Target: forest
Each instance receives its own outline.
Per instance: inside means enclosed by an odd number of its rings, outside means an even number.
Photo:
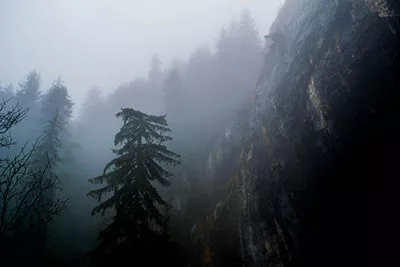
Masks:
[[[122,85],[105,97],[98,88],[90,88],[81,107],[75,106],[61,77],[57,78],[49,88],[42,88],[40,72],[32,71],[26,74],[14,89],[13,85],[1,87],[1,162],[0,243],[1,253],[14,262],[35,263],[42,265],[89,263],[95,266],[106,266],[116,261],[125,262],[134,251],[137,261],[145,261],[152,266],[151,260],[170,261],[175,266],[192,261],[201,262],[202,252],[194,260],[192,255],[198,249],[207,251],[207,240],[197,241],[190,247],[183,244],[202,234],[196,225],[203,222],[210,211],[209,188],[213,182],[206,178],[208,170],[207,153],[222,132],[227,140],[236,126],[236,118],[251,106],[251,94],[261,70],[263,54],[262,40],[249,11],[243,11],[242,16],[222,29],[215,48],[198,47],[187,61],[175,61],[166,69],[156,54],[152,57],[147,79],[136,79]],[[72,115],[75,108],[79,109],[77,117]],[[152,253],[163,254],[154,258]]]
[[[267,32],[260,31],[252,12],[246,9],[226,23],[212,44],[199,46],[183,59],[163,60],[156,50],[148,61],[147,76],[132,74],[130,81],[119,80],[120,85],[107,92],[101,83],[85,90],[85,98],[81,101],[70,96],[78,91],[61,75],[48,84],[38,70],[33,69],[11,83],[0,83],[0,266],[11,266],[150,266],[233,267],[362,266],[370,264],[369,256],[378,255],[378,266],[384,266],[397,246],[383,239],[392,236],[394,228],[385,218],[396,210],[396,192],[382,194],[381,189],[397,176],[397,155],[400,148],[398,121],[399,79],[400,62],[399,58],[400,4],[395,0],[285,0]],[[174,37],[169,35],[163,46],[173,45]]]

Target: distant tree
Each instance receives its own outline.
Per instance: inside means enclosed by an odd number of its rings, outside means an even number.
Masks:
[[[21,89],[17,91],[16,96],[16,102],[18,102],[22,107],[26,108],[30,108],[34,107],[39,99],[40,95],[40,75],[35,71],[31,71],[31,72],[27,74],[26,78],[19,83],[20,88]]]
[[[42,143],[42,145],[53,145],[57,144],[57,150],[53,147],[47,147],[44,151],[51,154],[52,160],[57,162],[57,166],[52,166],[59,171],[64,168],[62,178],[64,181],[68,177],[68,172],[66,169],[66,164],[72,164],[74,156],[73,150],[80,149],[80,144],[71,141],[71,136],[72,129],[70,123],[72,115],[72,110],[73,104],[69,97],[67,87],[62,82],[60,78],[51,85],[51,87],[43,97],[41,104],[41,115],[40,124],[45,132],[41,132],[43,142],[56,142],[54,143]],[[49,136],[49,134],[53,134],[53,136]],[[60,167],[58,163],[62,163]]]
[[[150,68],[148,75],[148,79],[152,87],[158,88],[161,84],[163,77],[163,72],[161,68],[162,64],[157,54],[156,54],[152,57],[151,61]]]
[[[61,120],[58,110],[53,118],[45,125],[40,139],[34,152],[32,157],[33,165],[38,169],[42,169],[46,168],[46,172],[42,174],[46,180],[53,181],[56,186],[58,187],[50,188],[43,193],[41,203],[46,202],[59,201],[60,197],[56,194],[61,188],[61,180],[58,174],[58,166],[61,161],[61,153],[63,146],[62,137],[66,122]],[[36,223],[35,230],[31,235],[34,243],[37,246],[45,247],[48,240],[50,232],[49,229],[51,221],[47,223],[42,222],[45,217],[47,216],[46,205],[41,205],[34,213],[29,215],[35,217],[37,221],[42,223]]]
[[[261,44],[261,38],[249,11],[245,9],[242,13],[239,21],[231,21],[229,27],[221,31],[217,44],[217,56],[221,63],[232,64],[231,66],[223,66],[227,69],[254,69],[254,67],[249,64],[261,64],[262,59],[261,54],[262,49]]]
[[[14,91],[13,86],[14,85],[10,84],[6,87],[4,87],[0,86],[0,101],[6,101],[12,99],[14,96]]]
[[[37,139],[40,132],[40,127],[38,127],[38,119],[40,114],[39,105],[38,106],[41,93],[40,88],[40,75],[35,71],[30,71],[23,80],[18,83],[20,88],[12,99],[12,104],[17,104],[21,107],[27,109],[27,114],[28,119],[23,121],[14,127],[13,128],[13,135],[16,140],[18,140],[18,144],[11,149],[16,153],[21,148],[22,144],[28,141],[33,143]]]
[[[218,92],[220,89],[216,81],[221,78],[218,75],[218,69],[215,68],[215,62],[214,55],[208,47],[198,47],[188,60],[185,76],[186,83],[190,88],[185,95],[191,102],[187,104],[190,108],[188,112],[192,111],[194,113],[189,115],[191,119],[194,119],[192,123],[198,123],[196,118],[200,116],[209,117],[210,114],[204,114],[207,110],[213,113],[218,105],[220,100],[217,96]],[[203,104],[207,102],[207,106]]]
[[[52,161],[52,165],[55,166],[60,162],[60,157],[59,153],[62,146],[61,138],[62,132],[64,129],[66,122],[61,120],[58,110],[54,116],[44,127],[42,135],[41,140],[37,148],[37,152],[35,154],[37,161],[37,163],[41,165],[48,162],[49,157]]]
[[[232,55],[231,54],[233,49],[232,48],[232,37],[236,24],[233,23],[235,22],[231,22],[231,27],[228,29],[225,28],[221,29],[220,34],[219,32],[219,37],[216,43],[216,54],[218,59],[223,62],[228,61]]]
[[[36,244],[34,238],[37,227],[50,223],[63,207],[64,201],[58,198],[47,198],[48,192],[53,192],[58,189],[58,180],[53,175],[49,175],[49,171],[50,161],[44,162],[40,168],[34,162],[34,156],[36,149],[36,143],[31,149],[27,149],[26,144],[16,155],[3,157],[0,161],[0,251],[3,263],[12,258],[14,264],[19,263],[25,260],[32,262],[33,258],[23,258],[29,255],[33,257],[39,256],[35,252],[42,250],[43,246],[32,246],[32,244]],[[5,149],[10,148],[15,142],[9,133],[11,129],[25,118],[27,111],[17,105],[11,108],[7,108],[7,102],[3,102],[0,106],[0,148]]]
[[[164,82],[164,90],[166,97],[166,112],[171,118],[173,122],[177,121],[183,110],[185,98],[184,86],[182,77],[177,69],[172,69],[169,73]]]
[[[92,143],[98,143],[108,141],[110,136],[113,137],[113,132],[108,136],[108,140],[104,135],[104,120],[108,121],[113,117],[109,113],[101,92],[97,87],[93,87],[87,92],[82,105],[79,111],[78,119],[75,125],[75,135],[79,138],[83,140],[82,144],[87,151],[89,146],[90,148]],[[84,139],[89,137],[93,141],[97,142],[87,142],[86,143]],[[94,144],[93,148],[99,148],[98,144]],[[97,120],[98,116],[104,119],[102,120]],[[93,133],[98,133],[102,131],[101,135]],[[108,132],[111,130],[107,128]]]
[[[152,58],[150,64],[150,68],[148,73],[148,77],[146,85],[146,89],[144,93],[141,97],[142,99],[142,103],[146,103],[146,107],[142,107],[137,103],[134,104],[137,108],[145,112],[156,113],[161,113],[165,111],[165,105],[163,87],[163,81],[165,77],[165,72],[162,68],[162,63],[160,59],[156,53]],[[139,94],[135,93],[136,97]]]
[[[242,39],[242,43],[255,46],[253,48],[253,49],[258,50],[260,49],[261,41],[259,34],[256,28],[256,25],[254,21],[251,16],[251,14],[249,10],[244,10],[241,15],[240,22],[239,21],[238,31],[239,35]]]
[[[115,145],[121,148],[113,150],[117,157],[110,161],[105,167],[103,174],[89,180],[93,184],[107,184],[103,187],[89,192],[88,195],[98,200],[100,204],[94,208],[92,214],[101,213],[113,208],[115,214],[110,225],[100,234],[101,243],[99,249],[109,252],[108,256],[112,258],[118,254],[118,257],[125,257],[119,253],[135,253],[136,259],[149,255],[157,239],[166,234],[166,221],[161,210],[167,206],[166,202],[162,199],[153,185],[154,181],[164,186],[170,185],[168,178],[171,174],[163,168],[161,164],[178,164],[179,155],[168,150],[164,143],[172,139],[164,134],[170,131],[165,116],[152,116],[130,108],[124,108],[116,115],[123,119],[123,125],[115,137]],[[130,254],[124,256],[130,258]]]
[[[190,79],[193,85],[200,84],[196,91],[199,95],[203,91],[209,89],[204,87],[203,83],[209,83],[213,82],[213,78],[212,74],[216,71],[213,69],[213,65],[215,62],[212,51],[207,46],[203,46],[196,49],[189,58],[185,74],[185,78]]]
[[[256,81],[260,73],[262,65],[262,53],[261,40],[250,13],[248,10],[244,10],[239,21],[232,21],[228,28],[221,31],[220,37],[217,43],[217,48],[216,55],[217,59],[218,83],[218,97],[217,102],[221,103],[220,110],[222,116],[226,116],[225,120],[230,120],[238,106],[241,106],[242,103],[255,87]]]
[[[106,162],[110,153],[102,153],[105,145],[110,143],[119,125],[117,120],[110,110],[110,103],[106,103],[106,102],[98,88],[94,87],[89,90],[86,95],[80,110],[74,129],[75,129],[74,136],[81,144],[86,153],[82,154],[80,152],[77,156],[83,160],[82,156],[88,156],[91,160],[94,156],[98,160],[102,158],[101,162]],[[97,119],[101,116],[101,120]],[[107,124],[107,128],[103,126]],[[97,169],[103,169],[101,167]],[[84,195],[88,192],[86,191]]]
[[[60,121],[67,122],[72,116],[72,110],[73,104],[68,93],[67,87],[63,83],[60,78],[55,81],[51,87],[43,97],[42,102],[41,110],[42,118],[42,123],[45,124],[54,117],[58,111],[58,116]]]
[[[42,98],[41,107],[41,114],[40,125],[42,125],[42,129],[47,127],[52,120],[56,118],[57,122],[59,128],[57,133],[59,138],[60,142],[65,144],[60,154],[68,155],[72,155],[71,149],[77,147],[77,144],[70,143],[70,127],[69,123],[72,116],[72,110],[73,104],[68,93],[67,87],[63,83],[60,78],[55,81],[51,87]],[[68,159],[64,156],[64,160]]]
[[[100,89],[96,87],[92,87],[89,91],[87,91],[83,104],[80,109],[79,114],[80,117],[85,119],[90,120],[94,119],[95,113],[96,115],[99,111],[99,107],[103,102],[104,101],[102,95],[102,93]]]

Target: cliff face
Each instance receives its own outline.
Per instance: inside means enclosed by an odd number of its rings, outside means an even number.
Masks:
[[[266,52],[265,67],[254,94],[255,100],[251,110],[240,127],[229,129],[232,133],[217,145],[209,160],[209,174],[214,179],[212,200],[215,206],[210,240],[214,266],[338,266],[354,264],[360,267],[362,259],[366,260],[367,226],[367,186],[371,181],[382,179],[390,174],[396,164],[394,154],[400,147],[396,137],[399,133],[393,122],[397,119],[396,102],[399,98],[399,74],[398,43],[400,5],[397,1],[381,0],[303,0],[287,1],[271,29],[270,45]]]

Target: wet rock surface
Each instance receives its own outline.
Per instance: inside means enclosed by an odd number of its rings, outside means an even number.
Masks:
[[[399,97],[399,44],[398,40],[400,5],[397,1],[349,0],[326,1],[320,0],[286,1],[271,30],[283,36],[285,45],[280,37],[270,47],[265,59],[265,67],[254,94],[255,98],[251,112],[238,124],[240,129],[232,128],[230,139],[220,141],[211,156],[218,159],[211,160],[210,168],[214,180],[212,201],[215,206],[210,240],[214,266],[359,266],[367,260],[366,253],[369,236],[367,226],[367,209],[371,204],[367,196],[367,187],[392,175],[395,170],[396,153],[400,147],[398,139],[399,131],[395,125],[398,112],[396,108]],[[371,206],[383,209],[375,200]]]

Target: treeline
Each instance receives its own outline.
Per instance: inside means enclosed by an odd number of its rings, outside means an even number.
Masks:
[[[55,218],[61,211],[67,200],[60,193],[64,179],[62,169],[72,154],[70,139],[70,122],[73,106],[66,87],[59,78],[44,94],[40,88],[40,75],[34,71],[28,74],[19,84],[20,89],[15,92],[9,88],[1,88],[0,95],[1,102],[0,111],[0,149],[0,252],[2,256],[2,262],[12,262],[16,264],[39,262],[52,259],[46,246],[51,234],[50,227]]]
[[[181,245],[180,256],[193,265],[208,261],[210,249],[206,235],[208,226],[206,216],[212,217],[214,208],[211,201],[214,184],[210,174],[210,161],[209,154],[221,137],[228,139],[234,132],[241,131],[237,122],[242,120],[252,107],[255,87],[264,63],[262,41],[249,13],[245,11],[238,21],[233,21],[223,29],[212,47],[202,46],[195,50],[187,61],[175,60],[168,68],[163,68],[161,60],[157,56],[153,57],[147,79],[137,79],[120,87],[107,97],[102,96],[100,89],[94,88],[89,92],[81,110],[76,125],[76,136],[81,142],[83,150],[79,161],[90,167],[86,172],[90,177],[99,175],[107,161],[113,157],[111,150],[113,137],[121,123],[113,116],[123,107],[133,107],[144,112],[154,114],[167,114],[168,124],[172,131],[171,135],[173,139],[169,146],[171,150],[181,155],[181,164],[173,169],[167,168],[173,174],[171,186],[166,188],[155,185],[159,193],[173,208],[169,210],[170,217],[169,224],[170,239]],[[105,219],[99,219],[104,226],[109,223],[106,212]],[[202,241],[196,239],[203,234]]]
[[[165,69],[157,55],[152,58],[148,77],[134,80],[121,86],[108,96],[103,96],[100,89],[95,87],[89,91],[77,117],[71,122],[72,104],[65,85],[58,79],[46,93],[41,92],[39,75],[35,72],[29,73],[16,92],[9,87],[1,89],[1,98],[10,100],[4,107],[4,117],[10,114],[8,108],[14,106],[21,114],[12,126],[1,132],[5,138],[13,138],[7,147],[14,148],[1,151],[3,158],[13,159],[19,150],[29,152],[23,177],[33,176],[38,170],[45,181],[51,181],[50,189],[41,190],[38,207],[42,210],[51,211],[44,223],[36,223],[38,228],[31,228],[30,221],[44,222],[40,219],[25,214],[16,228],[21,232],[7,230],[7,240],[30,240],[41,243],[35,247],[40,248],[47,259],[55,258],[71,260],[72,264],[94,265],[109,264],[133,256],[132,261],[146,259],[151,263],[155,253],[178,266],[189,261],[192,266],[211,263],[211,252],[206,241],[206,230],[200,230],[212,210],[209,204],[213,185],[209,173],[210,159],[208,155],[216,141],[222,137],[228,139],[234,131],[238,131],[238,117],[244,118],[251,107],[253,94],[263,61],[261,39],[249,13],[245,11],[238,21],[233,21],[222,30],[213,47],[202,46],[195,50],[187,61],[176,60]],[[9,205],[10,210],[15,210],[16,201],[0,202],[0,209]],[[21,241],[15,241],[15,253],[21,252]],[[0,238],[0,245],[9,252],[11,247]],[[22,185],[15,188],[25,188],[24,183],[30,184],[29,179],[20,178]],[[203,241],[200,246],[193,241],[194,236],[201,237]],[[39,255],[28,250],[33,244],[28,243],[26,253]],[[25,142],[36,145],[32,148],[24,146]],[[1,197],[8,187],[2,185]],[[51,203],[53,208],[47,209],[46,203]],[[174,166],[179,156],[180,165]],[[11,179],[1,176],[2,181]]]
[[[112,125],[113,129],[105,133],[103,128],[104,140],[110,144],[113,134],[118,129],[118,121],[112,116],[122,107],[132,106],[142,111],[157,114],[167,114],[169,123],[174,133],[174,137],[182,139],[178,142],[185,148],[189,143],[196,146],[211,136],[220,132],[235,118],[237,109],[242,106],[245,100],[251,101],[251,93],[259,76],[263,62],[262,42],[249,13],[244,11],[239,21],[232,21],[226,28],[222,29],[218,38],[212,47],[202,46],[196,49],[187,61],[175,60],[170,66],[164,67],[156,54],[151,62],[151,66],[147,79],[137,79],[121,86],[106,98],[102,97],[99,89],[94,88],[89,92],[81,110],[77,125],[78,134],[85,135],[92,130],[102,128],[103,121],[93,121],[93,117],[100,117],[107,121],[115,121]]]

